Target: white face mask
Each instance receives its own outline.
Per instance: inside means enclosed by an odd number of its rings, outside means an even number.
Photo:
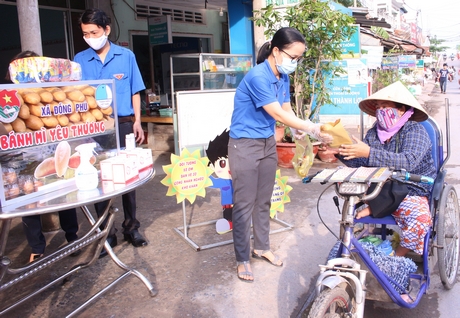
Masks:
[[[283,56],[283,60],[281,65],[276,64],[276,58],[275,60],[275,64],[277,69],[279,73],[286,74],[290,74],[296,70],[297,66],[297,61],[294,62],[294,64],[290,58],[284,58]]]
[[[103,48],[106,43],[108,38],[106,34],[104,33],[101,37],[97,38],[89,38],[83,37],[85,41],[90,47],[96,51],[101,50],[99,49]]]

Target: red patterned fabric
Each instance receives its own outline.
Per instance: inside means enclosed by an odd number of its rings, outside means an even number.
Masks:
[[[398,208],[393,214],[396,222],[401,230],[400,246],[410,249],[418,254],[423,255],[424,239],[432,223],[431,216],[427,197],[415,196],[407,196],[402,202]]]

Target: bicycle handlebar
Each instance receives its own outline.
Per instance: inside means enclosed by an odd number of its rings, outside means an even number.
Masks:
[[[428,184],[432,185],[433,183],[434,185],[434,179],[430,177],[411,173],[408,172],[404,169],[399,170],[395,170],[390,168],[391,171],[392,169],[392,174],[390,178],[393,179],[403,181],[410,181]],[[302,181],[303,183],[307,183],[311,182],[313,178],[317,175],[323,171],[321,170],[318,171],[310,174],[303,178]]]
[[[414,174],[410,173],[405,170],[401,170],[399,171],[393,171],[392,176],[393,179],[401,179],[404,181],[410,181],[423,183],[432,185],[433,183],[434,185],[434,179],[430,177],[421,175]]]

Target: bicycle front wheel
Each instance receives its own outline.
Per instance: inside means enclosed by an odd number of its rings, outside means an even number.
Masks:
[[[352,317],[351,311],[352,307],[352,302],[349,295],[345,289],[341,287],[336,287],[332,289],[328,288],[323,290],[316,298],[312,305],[311,309],[309,313],[308,318],[334,317],[341,318]]]

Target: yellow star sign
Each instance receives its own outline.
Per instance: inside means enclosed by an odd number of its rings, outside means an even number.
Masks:
[[[272,194],[270,212],[270,217],[273,218],[277,212],[284,212],[284,204],[290,202],[290,199],[288,193],[292,190],[292,186],[287,185],[288,177],[281,177],[279,168],[276,172],[276,174],[273,193]]]
[[[167,176],[160,182],[168,187],[167,196],[171,196],[176,195],[177,203],[181,203],[184,199],[188,199],[190,203],[194,202],[197,196],[205,197],[206,192],[204,188],[211,186],[212,182],[209,176],[213,173],[212,169],[208,167],[208,157],[201,157],[199,149],[191,153],[185,148],[179,156],[171,153],[171,164],[163,166],[163,169]]]

